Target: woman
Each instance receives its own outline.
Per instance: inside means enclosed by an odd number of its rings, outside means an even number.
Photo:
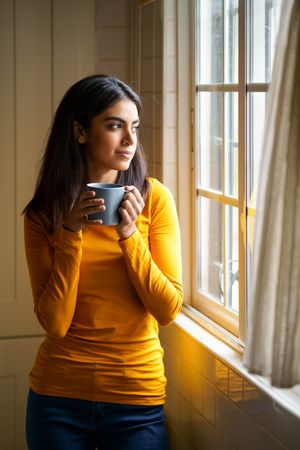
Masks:
[[[179,228],[173,199],[168,189],[152,177],[147,179],[144,158],[138,140],[141,106],[140,99],[127,85],[116,79],[100,75],[83,78],[69,89],[59,105],[52,124],[34,196],[25,209],[25,244],[36,315],[46,334],[31,372],[26,427],[29,450],[95,450],[157,450],[168,449],[164,425],[165,379],[163,367],[163,353],[158,336],[158,324],[165,325],[174,320],[182,304],[182,293]],[[88,182],[120,183],[125,185],[126,194],[119,210],[121,223],[116,226],[101,225],[101,220],[88,220],[89,214],[105,210],[104,199],[97,199],[94,192],[85,189]]]

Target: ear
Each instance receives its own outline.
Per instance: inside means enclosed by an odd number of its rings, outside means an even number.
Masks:
[[[77,141],[81,144],[87,143],[86,142],[86,134],[84,129],[80,123],[76,121],[74,121],[74,131]]]

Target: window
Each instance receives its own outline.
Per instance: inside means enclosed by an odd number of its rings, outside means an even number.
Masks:
[[[251,256],[253,241],[253,223],[255,212],[259,163],[262,150],[262,136],[268,85],[270,81],[275,42],[280,12],[280,0],[194,0],[193,5],[194,29],[193,33],[194,55],[193,111],[194,115],[194,157],[193,174],[194,232],[195,242],[193,258],[195,269],[193,273],[192,306],[213,321],[243,341],[245,335],[247,303],[251,289]]]

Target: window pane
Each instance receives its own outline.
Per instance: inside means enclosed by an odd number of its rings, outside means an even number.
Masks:
[[[249,93],[248,96],[249,106],[248,110],[249,118],[249,139],[248,146],[249,144],[248,159],[248,206],[255,207],[256,203],[257,187],[260,163],[262,152],[263,126],[264,125],[266,101],[266,93],[258,92],[254,93]]]
[[[249,76],[250,82],[270,82],[271,76],[272,66],[276,39],[279,23],[281,0],[250,0],[250,53]]]
[[[198,69],[197,84],[224,83],[237,83],[238,66],[237,62],[238,50],[237,46],[238,38],[238,0],[198,0],[197,22],[198,40],[198,57],[202,63],[198,64]]]
[[[200,182],[200,187],[204,189],[209,189],[222,192],[222,155],[223,133],[223,93],[214,93],[202,92],[198,94],[198,125],[197,129],[199,138],[198,138],[200,149],[200,154],[198,169],[198,178]]]
[[[226,265],[225,269],[226,277],[226,295],[225,302],[227,307],[237,313],[239,309],[239,282],[238,284],[239,276],[238,249],[238,209],[230,206],[226,206]]]
[[[224,93],[225,104],[224,133],[225,168],[225,194],[236,197],[238,196],[238,93]]]
[[[223,249],[222,228],[222,205],[218,203],[199,196],[198,203],[198,227],[200,239],[199,240],[199,246],[197,254],[199,255],[198,279],[199,281],[198,290],[220,303],[223,303],[223,298],[224,284],[222,274]]]
[[[224,3],[225,12],[224,15],[224,39],[225,43],[224,50],[224,83],[238,83],[238,0],[225,0]]]
[[[253,278],[252,275],[253,253],[253,246],[254,228],[255,218],[251,216],[248,216],[247,219],[247,260],[246,258],[247,264],[247,301],[248,299],[247,307],[247,311],[249,311],[251,306],[249,303],[252,293]]]

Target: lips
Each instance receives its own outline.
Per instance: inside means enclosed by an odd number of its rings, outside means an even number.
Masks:
[[[129,151],[125,151],[125,150],[123,151],[117,151],[116,153],[119,155],[124,157],[125,158],[129,158],[133,157],[133,153]]]

